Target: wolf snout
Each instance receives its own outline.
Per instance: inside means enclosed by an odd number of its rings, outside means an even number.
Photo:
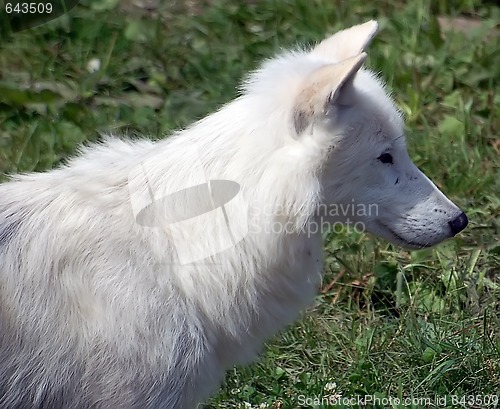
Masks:
[[[468,224],[468,219],[465,213],[461,212],[457,217],[450,221],[448,223],[451,229],[452,235],[454,236],[460,232],[465,229],[465,228]]]

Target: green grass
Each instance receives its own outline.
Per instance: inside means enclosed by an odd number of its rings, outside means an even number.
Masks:
[[[297,324],[270,341],[257,364],[230,371],[220,393],[209,402],[208,408],[261,407],[279,408],[328,407],[304,398],[375,396],[379,399],[405,397],[441,399],[436,407],[472,407],[471,402],[454,402],[453,397],[500,395],[500,258],[499,230],[500,202],[499,139],[500,97],[497,92],[500,77],[499,8],[476,0],[438,1],[361,0],[218,1],[174,1],[146,10],[123,0],[87,0],[59,19],[33,29],[2,37],[0,44],[0,172],[42,171],[58,165],[83,142],[99,140],[101,132],[142,133],[158,138],[201,117],[235,96],[241,76],[281,48],[318,41],[327,33],[373,18],[379,19],[382,29],[370,48],[368,64],[385,78],[407,119],[409,147],[412,158],[470,217],[470,227],[457,238],[429,251],[407,252],[367,236],[337,232],[327,237],[324,285],[314,305]],[[464,33],[441,32],[436,16],[465,17],[481,22],[480,27]],[[100,60],[100,70],[91,72],[86,68],[91,58]],[[410,407],[392,402],[391,407]]]

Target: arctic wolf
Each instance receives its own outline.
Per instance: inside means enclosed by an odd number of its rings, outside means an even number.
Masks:
[[[243,83],[241,96],[206,118],[160,142],[111,139],[88,148],[62,168],[45,173],[19,175],[0,187],[0,408],[72,408],[193,408],[216,391],[227,369],[236,364],[249,362],[256,356],[264,340],[295,319],[300,310],[312,301],[322,273],[322,239],[317,223],[351,222],[396,244],[414,249],[432,246],[462,231],[468,218],[412,163],[406,150],[402,119],[377,76],[362,67],[366,57],[364,50],[376,32],[378,23],[371,21],[337,33],[309,50],[286,52],[265,63]],[[363,206],[371,211],[335,211]]]

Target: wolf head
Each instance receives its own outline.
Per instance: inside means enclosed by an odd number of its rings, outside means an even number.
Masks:
[[[320,173],[322,204],[326,210],[322,217],[330,222],[361,223],[365,230],[399,245],[410,248],[420,248],[433,246],[463,230],[468,222],[466,215],[439,190],[414,164],[407,153],[403,120],[380,80],[371,72],[361,67],[367,56],[364,50],[376,33],[378,26],[374,20],[342,31],[326,39],[306,53],[290,53],[269,62],[249,79],[245,89],[252,94],[272,94],[275,106],[268,106],[269,113],[280,112],[276,107],[288,104],[289,110],[288,121],[296,142],[287,142],[303,153],[306,146],[320,147],[322,153],[321,164],[315,168]]]
[[[326,39],[311,51],[311,57],[332,61],[315,70],[306,80],[297,97],[293,115],[295,128],[299,138],[313,134],[317,138],[329,137],[332,143],[322,173],[323,199],[326,205],[342,206],[342,211],[330,212],[332,220],[362,222],[367,231],[402,246],[410,248],[420,248],[432,246],[462,231],[468,223],[466,215],[439,190],[412,162],[407,152],[401,116],[379,80],[370,72],[361,68],[366,56],[363,51],[375,34],[378,27],[376,22],[371,21],[340,32]]]

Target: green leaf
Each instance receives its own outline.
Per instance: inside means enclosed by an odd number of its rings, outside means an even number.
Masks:
[[[444,42],[443,40],[441,31],[439,23],[436,17],[434,15],[431,19],[429,26],[429,38],[432,43],[436,49],[437,49],[441,48]]]
[[[0,83],[0,102],[4,102],[4,103],[17,106],[22,105],[30,101],[30,94],[28,90],[23,90],[13,86],[9,84]]]
[[[422,355],[422,360],[426,363],[431,363],[434,359],[436,355],[436,351],[432,348],[430,347],[426,347]]]
[[[93,10],[98,11],[102,11],[111,10],[115,9],[119,2],[119,0],[92,0],[94,1],[90,2],[90,6]]]
[[[449,136],[460,135],[464,132],[464,123],[460,121],[454,117],[448,115],[438,124],[438,129],[441,134]]]
[[[148,23],[144,21],[138,20],[136,21],[132,21],[127,24],[124,34],[127,39],[131,41],[140,42],[144,43],[151,41],[154,37],[155,31],[155,27],[150,22]]]

